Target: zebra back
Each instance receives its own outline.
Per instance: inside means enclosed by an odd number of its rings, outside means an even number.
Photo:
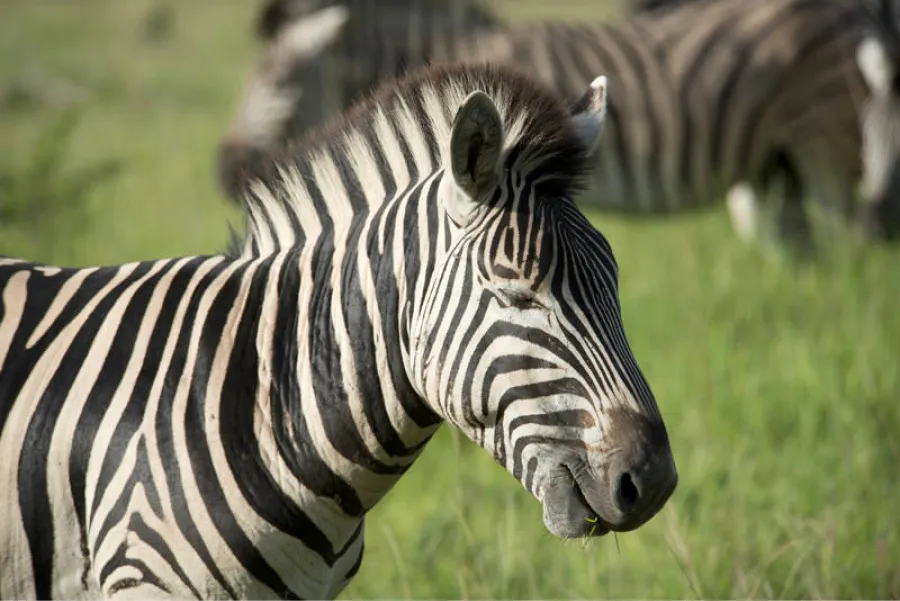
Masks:
[[[758,180],[773,156],[790,156],[813,192],[842,203],[861,172],[859,122],[861,105],[868,93],[856,66],[855,52],[870,8],[851,0],[775,0],[753,4],[740,0],[697,0],[657,14],[645,15],[619,27],[605,24],[584,25],[544,22],[499,28],[459,38],[454,47],[457,58],[522,66],[571,99],[577,98],[585,81],[598,72],[608,73],[611,80],[608,128],[595,177],[595,192],[584,197],[585,201],[625,212],[652,214],[708,205],[720,199],[727,187],[743,179]],[[352,53],[375,75],[391,63],[378,60],[382,48],[375,39],[349,37],[359,41]],[[384,31],[409,25],[406,18],[386,8],[371,18]],[[279,131],[282,138],[291,138],[296,123]]]

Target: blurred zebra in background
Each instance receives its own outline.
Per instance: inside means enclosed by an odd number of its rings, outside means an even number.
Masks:
[[[700,2],[705,0],[622,0],[621,5],[625,14],[629,16],[667,10],[674,8],[686,3]]]
[[[268,0],[259,15],[256,26],[257,35],[266,42],[262,58],[253,74],[241,106],[219,151],[218,160],[219,183],[229,197],[237,198],[240,186],[240,169],[252,164],[263,153],[323,122],[371,89],[381,80],[430,62],[451,60],[460,53],[458,46],[469,35],[498,28],[501,22],[478,0]]]
[[[863,160],[865,167],[863,186],[868,202],[862,217],[862,225],[871,237],[895,240],[900,238],[900,20],[893,0],[881,0],[877,15],[858,49],[857,58],[870,90],[863,115]]]
[[[624,335],[618,296],[616,260],[608,243],[570,200],[590,165],[605,113],[605,83],[598,77],[573,115],[558,96],[522,75],[493,67],[428,69],[386,86],[326,134],[310,139],[273,164],[278,176],[244,199],[249,223],[246,243],[238,256],[187,257],[109,267],[66,269],[4,259],[0,266],[0,598],[334,598],[354,576],[362,563],[364,516],[404,474],[443,421],[448,421],[486,450],[541,502],[547,531],[559,537],[586,537],[638,528],[662,508],[677,485],[677,474],[662,416]]]
[[[776,210],[780,237],[802,249],[809,246],[811,231],[803,199],[811,195],[831,211],[848,218],[855,210],[856,187],[864,170],[878,169],[871,159],[861,162],[861,123],[865,121],[869,91],[858,66],[856,50],[873,25],[873,6],[850,0],[771,0],[755,3],[744,0],[698,0],[634,19],[619,27],[607,24],[581,25],[546,22],[505,27],[494,25],[449,45],[457,58],[520,65],[572,99],[579,95],[578,83],[594,72],[608,72],[611,80],[608,133],[597,156],[596,188],[582,199],[603,208],[634,214],[654,215],[710,205],[726,197],[738,235],[749,240],[758,236],[760,202],[769,201]],[[250,132],[233,126],[220,148],[220,181],[233,198],[250,173]],[[397,64],[378,61],[379,49],[358,44],[352,56],[340,53],[344,61],[357,60],[376,77],[392,74]],[[410,22],[402,11],[385,8],[368,17],[373,30]],[[282,142],[319,123],[299,117],[276,132]],[[317,60],[304,56],[293,63],[298,81]],[[873,206],[897,193],[895,189],[865,194]],[[352,87],[343,93],[343,104],[366,90]],[[885,230],[872,218],[870,231],[883,234]]]

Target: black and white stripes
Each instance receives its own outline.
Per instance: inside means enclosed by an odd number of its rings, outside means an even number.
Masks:
[[[865,233],[874,238],[895,239],[900,236],[900,76],[900,24],[894,0],[880,0],[877,9],[872,11],[874,17],[864,39],[858,48],[857,58],[870,90],[863,115],[863,162],[865,166],[864,192],[868,202],[861,221]]]
[[[570,200],[588,166],[605,113],[605,80],[596,80],[573,117],[555,97],[523,76],[493,68],[453,67],[426,71],[387,87],[342,120],[268,166],[247,205],[250,227],[240,256],[189,257],[103,268],[63,269],[10,260],[0,263],[0,491],[5,517],[0,523],[0,595],[5,598],[64,597],[322,598],[335,596],[356,573],[363,555],[363,518],[408,468],[442,421],[449,421],[490,453],[542,502],[548,531],[567,538],[634,529],[650,519],[670,497],[677,480],[665,426],[622,330],[615,259],[607,242]]]
[[[874,109],[867,101],[870,91],[857,64],[857,49],[871,27],[873,3],[853,0],[774,0],[756,3],[739,0],[694,0],[637,18],[621,26],[568,24],[547,22],[505,27],[495,24],[460,38],[452,48],[453,58],[517,65],[532,72],[565,96],[576,99],[584,82],[597,72],[608,73],[612,81],[607,134],[601,143],[592,191],[580,199],[602,208],[639,215],[656,215],[709,206],[727,196],[737,232],[748,239],[757,235],[757,205],[773,196],[780,208],[780,221],[802,240],[810,235],[803,201],[810,196],[842,215],[854,212],[856,188],[864,171],[879,172],[873,153],[861,154],[861,127]],[[392,73],[395,65],[378,61],[378,49],[359,40],[354,54],[340,53],[341,59],[370,70],[372,79]],[[279,132],[282,141],[315,124],[315,113],[307,111]],[[402,11],[384,8],[372,19],[402,28],[407,22]],[[224,146],[234,158],[248,133],[232,128]],[[366,90],[351,85],[339,94],[345,104]],[[305,54],[294,65],[317,65],[314,55]]]
[[[249,83],[239,111],[219,149],[218,180],[223,190],[233,198],[238,198],[244,182],[240,169],[253,165],[259,155],[323,122],[375,87],[380,81],[433,61],[453,59],[466,36],[497,27],[499,22],[483,0],[267,0],[258,19],[257,29],[265,44],[262,57]]]

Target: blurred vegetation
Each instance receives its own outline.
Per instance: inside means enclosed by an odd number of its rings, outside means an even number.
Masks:
[[[629,338],[666,417],[681,478],[676,495],[660,515],[639,531],[589,542],[560,542],[544,532],[539,504],[485,454],[450,428],[443,429],[416,465],[367,521],[367,560],[344,598],[900,598],[900,373],[899,250],[834,243],[821,261],[799,267],[774,260],[738,243],[721,208],[657,221],[591,214],[615,247],[620,264],[622,305]],[[229,120],[256,51],[250,27],[257,3],[241,0],[206,2],[87,0],[66,3],[7,0],[0,7],[0,253],[66,265],[117,263],[144,258],[219,251],[227,243],[227,221],[239,223],[237,212],[220,197],[213,184],[213,151]],[[602,1],[497,0],[497,8],[513,18],[553,17],[583,19],[614,15],[615,5]]]

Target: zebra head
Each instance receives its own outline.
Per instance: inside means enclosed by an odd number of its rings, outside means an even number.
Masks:
[[[863,226],[868,234],[878,238],[893,239],[900,236],[900,37],[891,0],[882,0],[873,28],[860,44],[857,50],[857,61],[861,72],[869,87],[869,96],[862,110],[862,153],[864,193],[866,200],[866,208],[863,214]]]
[[[581,537],[635,529],[657,513],[675,490],[677,475],[667,433],[653,395],[629,347],[623,327],[617,289],[617,265],[609,243],[574,205],[569,183],[559,175],[583,169],[602,132],[606,109],[606,79],[600,76],[564,121],[527,125],[523,120],[503,119],[492,97],[477,91],[466,96],[452,121],[448,149],[443,155],[446,168],[437,187],[437,249],[442,247],[410,327],[411,379],[432,408],[486,450],[542,502],[546,528],[558,537]],[[532,148],[522,145],[523,130],[530,130]]]

